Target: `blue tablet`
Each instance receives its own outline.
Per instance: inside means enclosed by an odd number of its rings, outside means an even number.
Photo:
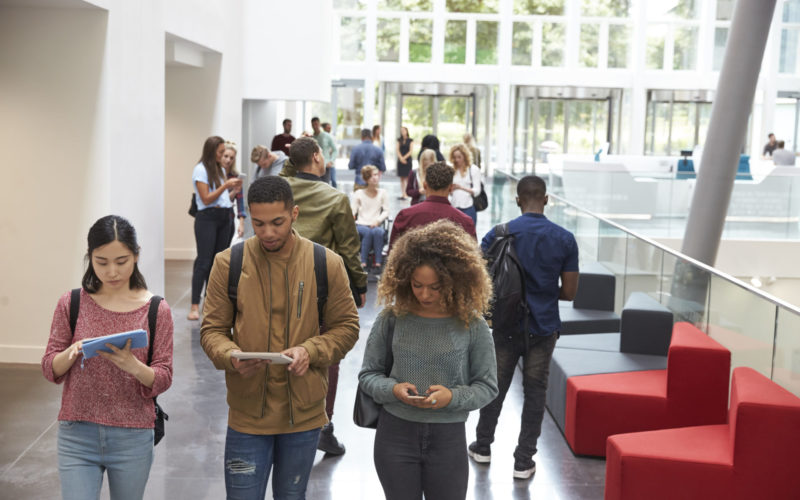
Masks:
[[[102,351],[110,353],[112,352],[105,344],[111,344],[121,349],[124,347],[128,339],[132,339],[131,345],[131,349],[147,347],[148,343],[148,336],[144,329],[137,330],[83,340],[82,345],[82,352],[84,359],[88,359],[97,355],[98,351]]]

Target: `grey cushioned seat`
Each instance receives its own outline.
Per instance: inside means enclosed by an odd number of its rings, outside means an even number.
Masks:
[[[555,422],[563,433],[565,418],[567,381],[569,377],[584,375],[663,369],[667,367],[667,357],[649,355],[635,354],[576,348],[563,348],[559,346],[555,350],[551,361],[546,398],[546,404]],[[585,335],[581,337],[602,337],[599,335]],[[614,334],[610,334],[612,341]]]
[[[622,311],[620,329],[621,334],[620,351],[627,353],[644,354],[666,356],[670,345],[673,323],[673,315],[671,311],[647,294],[640,292],[634,292],[629,297]]]
[[[560,333],[563,335],[586,334],[616,332],[620,332],[620,316],[612,311],[588,309],[579,309],[568,306],[560,306],[559,312],[562,323]]]
[[[557,342],[557,347],[564,349],[578,349],[600,351],[619,352],[620,338],[620,333],[601,333],[597,334],[585,334],[571,335],[559,338]]]

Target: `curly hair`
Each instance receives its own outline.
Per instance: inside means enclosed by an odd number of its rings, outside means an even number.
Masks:
[[[456,167],[454,159],[454,153],[457,151],[461,152],[463,156],[465,164],[464,169],[469,169],[472,164],[472,154],[468,147],[464,144],[456,144],[450,149],[449,154],[449,160],[452,166],[458,170],[463,170]]]
[[[424,265],[431,267],[439,277],[441,288],[441,306],[447,311],[466,323],[488,311],[492,288],[484,260],[476,241],[459,226],[447,219],[443,219],[407,232],[394,244],[378,287],[378,302],[397,315],[408,313],[419,305],[411,287],[411,277],[417,268]]]
[[[368,182],[371,177],[380,170],[376,166],[370,165],[366,165],[362,167],[361,174],[362,177],[365,182]]]

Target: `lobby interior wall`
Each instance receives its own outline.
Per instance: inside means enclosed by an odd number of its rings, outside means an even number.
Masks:
[[[187,214],[192,190],[192,171],[201,156],[204,142],[210,135],[223,135],[215,126],[215,113],[220,75],[220,54],[206,53],[204,68],[170,66],[166,67],[165,84],[165,166],[164,172],[165,208],[165,258],[170,259],[192,259],[196,256],[193,228],[194,219]],[[247,158],[244,154],[237,154],[237,163],[241,166],[241,162]]]
[[[0,255],[0,316],[4,321],[0,333],[0,362],[38,362],[49,334],[54,307],[60,295],[80,284],[88,229],[97,218],[107,213],[110,207],[109,172],[105,157],[109,140],[107,128],[108,95],[104,87],[104,71],[108,13],[99,9],[36,9],[0,7],[0,146],[8,155],[2,166],[7,188],[0,204]]]

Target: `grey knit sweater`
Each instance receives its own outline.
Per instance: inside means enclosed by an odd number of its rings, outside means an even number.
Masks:
[[[498,395],[495,352],[492,337],[487,324],[482,318],[474,318],[467,327],[457,318],[425,318],[412,314],[397,316],[392,345],[394,363],[389,377],[385,376],[385,348],[388,331],[388,314],[384,310],[376,319],[367,342],[359,379],[362,389],[394,416],[414,422],[439,423],[465,422],[469,411],[481,408],[492,401]],[[451,401],[446,407],[439,409],[423,409],[401,403],[392,393],[393,385],[403,382],[413,383],[422,395],[431,385],[444,385],[454,394]]]

